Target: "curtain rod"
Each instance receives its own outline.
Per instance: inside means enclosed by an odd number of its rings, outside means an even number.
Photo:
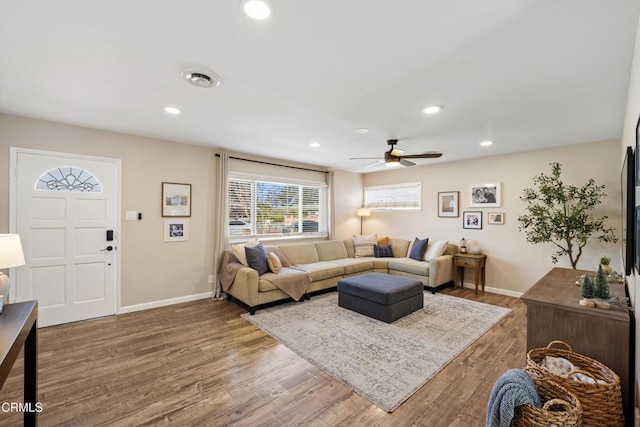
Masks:
[[[238,160],[257,163],[261,164],[277,166],[281,167],[294,169],[301,170],[316,172],[328,174],[330,172],[325,171],[307,168],[279,164],[263,161],[256,160],[237,157],[233,156],[229,156],[230,159]],[[220,154],[216,153],[215,156],[220,158]]]

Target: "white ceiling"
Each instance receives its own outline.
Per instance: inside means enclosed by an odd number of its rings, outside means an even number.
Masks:
[[[0,0],[0,111],[85,126],[197,144],[360,172],[370,161],[347,158],[383,155],[387,138],[399,138],[408,155],[433,150],[444,152],[441,159],[415,161],[425,164],[621,137],[632,53],[640,5],[639,0],[398,0],[270,0],[276,8],[268,21],[253,21],[240,12],[240,0],[115,0],[98,2],[82,0]],[[181,69],[194,66],[211,69],[221,76],[222,84],[213,90],[188,85],[180,76]],[[441,113],[428,117],[420,111],[433,103],[445,106]],[[173,117],[162,111],[167,104],[180,107],[183,114]],[[483,149],[477,144],[484,139],[496,140],[493,147]],[[356,135],[355,128],[370,128],[367,135]],[[308,147],[311,141],[320,141],[320,148]]]

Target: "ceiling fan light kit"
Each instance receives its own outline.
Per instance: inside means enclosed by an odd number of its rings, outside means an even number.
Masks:
[[[395,139],[391,139],[386,141],[390,149],[384,153],[384,157],[380,158],[376,157],[376,158],[367,157],[361,158],[349,158],[352,160],[379,160],[375,162],[365,166],[365,168],[374,166],[380,163],[384,162],[386,167],[396,167],[401,165],[409,167],[415,165],[415,163],[406,159],[416,159],[437,158],[442,156],[442,153],[436,152],[426,152],[421,154],[405,155],[403,150],[395,147],[399,140]]]

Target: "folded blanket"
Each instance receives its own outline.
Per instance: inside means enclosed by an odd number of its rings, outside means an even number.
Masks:
[[[267,272],[260,276],[258,280],[267,280],[273,284],[292,298],[297,301],[303,296],[311,282],[310,276],[304,272],[291,268],[283,267],[278,274]],[[222,255],[218,271],[223,290],[226,292],[233,282],[239,270],[246,267],[240,263],[231,250],[225,250]]]
[[[310,276],[304,272],[291,268],[283,267],[278,274],[270,273],[263,274],[259,279],[268,281],[272,283],[281,290],[296,301],[299,301],[301,297],[305,294],[311,282]]]
[[[545,368],[554,375],[563,376],[567,376],[572,372],[580,370],[575,365],[565,358],[561,357],[546,356],[543,360],[539,362],[540,366]],[[570,376],[574,380],[592,384],[596,383],[594,379],[581,373],[575,373]],[[606,381],[601,380],[597,380],[597,383],[601,384],[606,384]]]
[[[511,369],[506,372],[498,379],[494,385],[490,395],[487,407],[486,420],[486,427],[509,427],[513,418],[516,407],[525,404],[530,404],[538,407],[542,406],[540,398],[536,387],[532,379],[525,371],[518,369]]]

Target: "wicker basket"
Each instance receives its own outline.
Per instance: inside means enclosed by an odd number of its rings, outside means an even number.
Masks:
[[[535,384],[541,399],[544,404],[542,408],[527,404],[516,407],[514,417],[510,427],[546,427],[550,426],[561,427],[565,427],[582,426],[582,415],[583,411],[582,406],[577,397],[553,381],[546,380],[539,371],[531,368],[525,368],[525,370],[532,378]]]
[[[600,362],[575,352],[568,344],[562,341],[553,341],[545,348],[531,349],[527,354],[527,366],[539,372],[543,379],[553,381],[572,393],[580,400],[583,410],[583,425],[587,427],[617,427],[624,426],[624,416],[623,412],[620,379],[613,371]],[[547,356],[562,357],[570,361],[578,370],[563,376],[556,375],[538,365]],[[569,377],[577,372],[597,380],[601,380],[606,383],[589,384]],[[552,348],[556,344],[561,344],[567,349]]]

